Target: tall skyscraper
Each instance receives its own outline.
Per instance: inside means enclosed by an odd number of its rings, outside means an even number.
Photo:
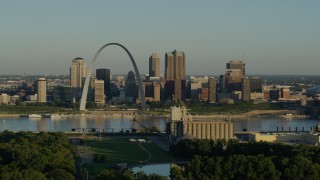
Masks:
[[[180,52],[175,50],[171,52],[166,53],[165,58],[165,99],[170,99],[174,96],[173,100],[177,101],[181,101],[185,100],[186,92],[186,81],[185,68],[186,70],[185,56],[184,52]]]
[[[43,103],[47,102],[47,87],[46,83],[47,83],[45,78],[39,78],[37,81],[37,101]]]
[[[243,76],[247,75],[245,73],[245,63],[241,62],[243,61],[237,60],[230,60],[232,61],[228,61],[230,62],[226,64],[226,68],[227,70],[234,69],[240,69]]]
[[[125,91],[125,95],[127,99],[130,99],[131,97],[131,100],[127,100],[131,102],[136,102],[136,101],[138,94],[138,88],[137,83],[135,78],[135,74],[131,71],[129,71],[128,74],[127,78],[125,82],[125,87],[126,87]]]
[[[70,79],[71,87],[74,88],[81,88],[82,86],[82,78],[86,76],[86,64],[83,58],[79,57],[78,57],[74,59],[73,58],[72,63],[70,69]]]
[[[156,53],[152,53],[152,54],[149,58],[149,77],[160,77],[160,59],[158,55]]]
[[[185,56],[184,52],[180,52],[175,50],[172,52],[167,52],[165,56],[165,79],[168,80],[174,80],[177,78],[181,78],[182,80],[186,80],[185,73],[186,66],[185,61]]]
[[[242,100],[245,101],[250,101],[250,93],[251,95],[250,88],[250,80],[247,78],[243,78],[242,81]]]
[[[208,102],[211,103],[215,103],[216,101],[216,79],[214,77],[210,77],[208,83]]]
[[[106,97],[107,95],[107,98],[110,98],[110,69],[106,69],[105,68],[101,69],[97,69],[96,72],[96,79],[99,80],[103,80],[104,82],[104,93]]]
[[[230,60],[226,65],[225,83],[225,87],[228,92],[237,91],[241,91],[241,86],[242,80],[245,76],[245,63],[239,60]]]
[[[233,91],[241,91],[241,85],[243,77],[243,76],[240,69],[229,69],[231,70],[227,70],[225,76],[225,86],[226,90],[230,93]]]

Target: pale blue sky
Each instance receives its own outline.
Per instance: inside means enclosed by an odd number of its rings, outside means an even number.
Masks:
[[[70,65],[73,58],[79,56],[90,62],[95,52],[104,44],[111,42],[117,42],[126,46],[132,53],[142,74],[147,73],[148,58],[153,52],[158,53],[161,59],[161,72],[164,73],[164,58],[165,52],[175,50],[184,51],[187,58],[187,74],[200,74],[217,75],[225,72],[225,63],[234,58],[241,58],[244,51],[248,74],[319,74],[320,62],[320,0],[299,1],[293,0],[248,1],[244,0],[224,1],[202,0],[173,0],[119,0],[113,1],[99,0],[94,1],[82,0],[72,1],[58,0],[54,1],[36,0],[22,1],[12,0],[0,2],[0,74],[68,74]],[[118,47],[110,47],[104,50],[97,62],[97,67],[106,67],[111,69],[112,74],[125,73],[133,69],[126,54]]]

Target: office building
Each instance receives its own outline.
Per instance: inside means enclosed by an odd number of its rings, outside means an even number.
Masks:
[[[226,64],[225,83],[225,87],[227,91],[227,92],[231,93],[233,91],[241,91],[241,82],[245,75],[245,63],[241,62],[243,61],[235,60],[231,60]]]
[[[273,101],[278,101],[279,99],[280,97],[281,99],[281,91],[278,89],[271,89],[269,92],[269,99]]]
[[[81,88],[82,86],[82,78],[86,76],[86,64],[83,58],[79,57],[78,57],[74,59],[73,60],[70,69],[70,79],[71,87],[74,88]]]
[[[281,94],[281,98],[284,99],[290,99],[291,97],[290,91],[289,87],[284,87],[280,89]]]
[[[224,93],[225,91],[225,75],[220,75],[219,78],[219,93]]]
[[[262,79],[261,79],[258,77],[253,77],[251,78],[250,79],[250,90],[251,92],[255,92],[262,93]]]
[[[210,77],[208,81],[208,102],[211,103],[215,103],[216,101],[216,79],[214,77]]]
[[[225,87],[227,91],[227,92],[231,93],[233,91],[241,91],[241,85],[243,77],[242,73],[240,69],[229,69],[231,70],[227,70],[225,76]]]
[[[192,76],[190,78],[188,89],[190,93],[190,98],[192,99],[199,100],[199,96],[201,92],[202,86],[202,84],[200,80],[199,79]]]
[[[241,70],[242,75],[244,76],[246,75],[245,70],[245,63],[241,62],[243,61],[237,60],[233,60],[229,61],[226,65],[226,69],[228,70],[233,69],[237,69]]]
[[[161,86],[159,82],[155,82],[149,81],[147,82],[142,82],[142,86],[145,96],[145,100],[151,102],[160,102],[160,98]],[[138,94],[139,96],[139,102],[140,100],[140,94]]]
[[[149,58],[149,77],[160,77],[160,60],[159,56],[155,53],[153,53]]]
[[[54,97],[54,100],[57,101],[66,101],[71,102],[73,99],[72,89],[71,86],[66,86],[58,85],[60,86],[55,86],[54,89],[53,93]]]
[[[96,104],[103,105],[105,104],[104,85],[104,80],[99,80],[95,79],[94,82],[94,101]]]
[[[45,78],[39,78],[37,81],[37,101],[43,103],[47,102],[47,82]]]
[[[127,100],[128,98],[128,102],[135,102],[138,96],[138,88],[137,83],[135,78],[135,74],[131,71],[129,73],[128,71],[128,75],[127,78],[125,82],[125,94]]]
[[[185,68],[186,70],[185,56],[184,52],[180,52],[175,50],[171,52],[166,53],[165,58],[165,99],[169,100],[180,101],[184,101],[186,96],[186,85]]]
[[[243,78],[242,83],[242,101],[250,101],[250,93],[251,95],[250,88],[250,80],[247,78]]]
[[[108,69],[102,68],[104,69],[96,69],[96,79],[99,80],[103,80],[104,82],[104,93],[107,98],[110,98],[111,93],[110,92],[110,69]]]
[[[174,82],[175,86],[174,87],[174,101],[177,102],[184,100],[182,98],[182,82],[180,78],[176,78]]]
[[[209,89],[207,88],[201,88],[201,92],[199,98],[199,99],[204,101],[208,101],[209,97]]]
[[[180,52],[175,50],[172,52],[167,52],[165,56],[165,80],[174,80],[177,78],[181,78],[181,80],[185,80],[185,71],[186,67],[185,60],[185,56],[184,52]]]

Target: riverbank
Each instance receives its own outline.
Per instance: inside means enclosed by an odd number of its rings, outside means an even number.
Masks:
[[[292,118],[305,119],[310,117],[308,116],[299,114],[299,112],[294,110],[255,110],[253,111],[252,111],[245,113],[233,115],[194,115],[192,116],[193,120],[214,119],[224,120],[229,119],[242,119],[261,118],[275,118],[288,119]]]
[[[0,114],[0,118],[17,118],[21,115],[18,114]]]
[[[303,118],[305,119],[310,117],[308,116],[299,114],[299,112],[294,110],[256,110],[240,114],[230,115],[226,114],[220,115],[221,114],[199,115],[192,115],[192,119],[195,120],[211,119],[216,120],[223,120],[231,118],[241,119],[246,118],[290,118]],[[115,118],[119,117],[120,118],[149,118],[153,119],[160,118],[168,118],[170,113],[156,113],[158,112],[153,113],[149,111],[146,113],[143,111],[86,111],[83,113],[62,113],[52,114],[56,118],[66,118],[64,117],[73,118],[83,117],[90,118],[105,118],[110,117]],[[21,114],[0,114],[0,118],[18,118]]]

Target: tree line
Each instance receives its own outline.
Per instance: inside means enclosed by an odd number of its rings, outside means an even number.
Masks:
[[[30,132],[18,132],[16,133],[5,131],[0,134],[0,179],[71,179],[75,179],[76,171],[74,155],[75,154],[75,150],[73,146],[69,144],[67,137],[64,133],[41,132],[37,134]]]
[[[171,178],[174,179],[256,179],[320,179],[320,148],[318,147],[305,145],[288,145],[277,143],[258,142],[240,143],[236,141],[228,141],[230,142],[221,141],[215,142],[211,140],[182,140],[171,147],[171,151],[178,156],[191,159],[184,171],[181,169],[176,167],[171,169]]]

